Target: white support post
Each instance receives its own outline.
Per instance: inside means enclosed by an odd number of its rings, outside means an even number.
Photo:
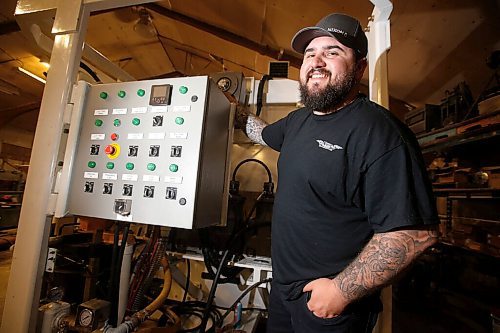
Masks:
[[[1,332],[18,333],[35,332],[37,311],[39,304],[41,286],[47,253],[47,248],[51,218],[47,212],[57,164],[57,158],[63,126],[63,116],[79,66],[89,12],[82,7],[81,0],[71,0],[73,6],[65,6],[67,10],[74,10],[77,14],[73,16],[77,22],[62,21],[55,39],[50,62],[51,66],[43,96],[34,140],[24,196],[19,222],[15,247],[13,255],[2,321]],[[64,33],[64,26],[68,24],[73,27],[68,33]],[[74,32],[74,26],[79,28]]]
[[[369,94],[371,100],[389,109],[388,74],[387,53],[391,46],[390,35],[390,22],[389,18],[393,8],[393,6],[390,0],[369,0],[375,5],[369,22],[367,35],[369,42]],[[381,296],[384,308],[383,312],[379,316],[378,321],[374,331],[376,333],[380,332],[387,333],[392,333],[392,287],[390,286],[383,289]]]
[[[367,36],[369,41],[369,92],[371,100],[387,108],[389,107],[388,80],[387,57],[387,53],[391,46],[390,37],[390,22],[389,18],[393,8],[392,3],[388,0],[370,0],[375,6],[369,23]]]

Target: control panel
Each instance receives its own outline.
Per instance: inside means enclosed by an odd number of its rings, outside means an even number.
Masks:
[[[82,101],[81,117],[73,159],[64,163],[71,164],[66,211],[70,214],[191,229],[205,226],[225,223],[227,204],[228,155],[232,144],[233,117],[231,104],[214,82],[206,76],[189,77],[95,85],[87,85],[86,89],[75,89]]]

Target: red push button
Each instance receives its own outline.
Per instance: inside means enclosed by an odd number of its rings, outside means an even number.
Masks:
[[[110,136],[110,137],[112,141],[116,141],[118,138],[119,137],[118,134],[114,133],[113,132]]]
[[[115,154],[116,150],[116,148],[115,147],[111,145],[107,145],[105,148],[105,152],[107,155],[111,155]]]

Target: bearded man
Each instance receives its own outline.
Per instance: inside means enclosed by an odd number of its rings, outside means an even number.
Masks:
[[[418,143],[411,131],[388,111],[359,94],[359,84],[367,64],[367,39],[360,24],[355,18],[342,14],[334,13],[325,17],[314,26],[301,29],[292,39],[292,49],[304,55],[300,73],[300,90],[303,108],[294,111],[271,125],[252,114],[239,109],[236,126],[244,129],[251,140],[270,147],[280,152],[278,163],[278,187],[273,209],[272,228],[272,254],[273,276],[266,333],[371,332],[381,310],[380,289],[388,284],[426,249],[437,241],[436,225],[439,223],[434,200]]]

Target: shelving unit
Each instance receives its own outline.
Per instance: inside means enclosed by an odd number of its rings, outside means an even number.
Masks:
[[[432,318],[427,324],[431,331],[451,333],[481,332],[488,333],[492,332],[491,313],[500,309],[500,224],[500,182],[472,177],[479,171],[500,165],[500,110],[417,136],[420,144],[426,165],[441,166],[441,169],[433,169],[433,191],[437,201],[440,220],[440,242],[419,258],[405,277],[395,285],[395,303],[397,307],[407,307],[423,318]],[[419,331],[406,327],[402,331],[413,333]]]

